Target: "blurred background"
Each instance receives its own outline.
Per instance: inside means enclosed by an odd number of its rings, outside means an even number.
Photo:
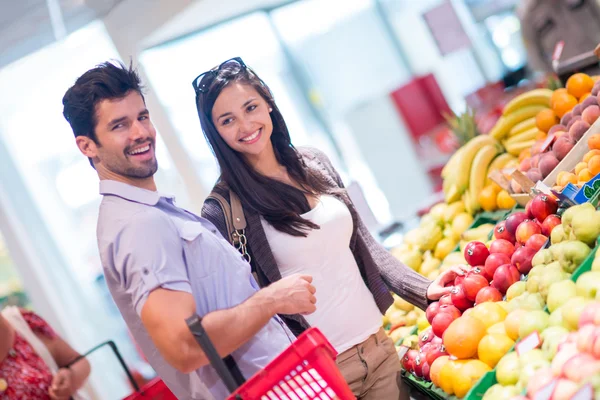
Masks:
[[[153,372],[136,349],[106,288],[96,246],[95,230],[99,201],[97,175],[75,146],[72,133],[62,114],[61,97],[79,75],[106,59],[133,61],[145,80],[149,108],[159,135],[157,184],[161,191],[174,194],[179,205],[198,213],[219,172],[199,127],[191,84],[193,77],[229,58],[239,56],[271,87],[296,146],[311,145],[326,152],[339,170],[371,231],[387,244],[413,224],[422,208],[440,198],[440,170],[457,146],[444,116],[476,109],[478,126],[485,132],[497,119],[508,94],[544,80],[556,41],[542,44],[539,38],[561,25],[541,26],[523,40],[527,8],[543,2],[508,0],[313,0],[0,0],[0,306],[14,304],[35,309],[80,352],[110,338],[115,340],[139,379],[152,379]],[[91,384],[99,400],[120,398],[132,391],[111,354],[94,354]],[[591,1],[570,1],[586,8]],[[566,44],[565,52],[577,46]],[[596,32],[589,40],[598,42]]]

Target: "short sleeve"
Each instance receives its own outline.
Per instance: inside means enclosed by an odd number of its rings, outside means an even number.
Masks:
[[[153,209],[134,214],[120,230],[113,245],[114,266],[123,290],[130,295],[132,303],[139,316],[143,306],[150,292],[158,288],[192,293],[187,272],[182,241],[178,232],[167,216]]]
[[[44,336],[50,339],[54,339],[57,335],[47,322],[42,318],[38,315],[31,311],[20,309],[20,312],[23,318],[29,326],[32,331],[36,333]]]

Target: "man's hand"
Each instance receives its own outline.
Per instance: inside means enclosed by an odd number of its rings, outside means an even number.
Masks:
[[[53,380],[49,390],[49,395],[51,400],[68,400],[72,396],[74,392],[72,382],[73,384],[72,374],[71,370],[66,368],[61,368],[53,378]]]
[[[264,289],[271,300],[276,314],[300,314],[305,315],[313,313],[316,309],[316,299],[315,295],[316,289],[311,283],[313,277],[306,275],[294,274],[278,281],[270,285]]]
[[[453,266],[446,271],[440,274],[432,283],[429,287],[427,291],[427,298],[433,301],[437,300],[444,295],[450,293],[453,286],[446,287],[449,283],[453,282],[456,277],[460,275],[461,276],[470,270],[470,267],[463,265],[457,265]]]

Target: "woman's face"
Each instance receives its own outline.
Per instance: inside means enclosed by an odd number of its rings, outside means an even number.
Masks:
[[[218,132],[225,142],[234,150],[248,156],[258,156],[271,145],[270,139],[273,129],[268,102],[250,85],[234,82],[223,89],[215,101],[212,111],[212,120]]]

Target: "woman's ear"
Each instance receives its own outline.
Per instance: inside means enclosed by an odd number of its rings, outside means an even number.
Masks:
[[[269,109],[270,114],[273,110],[272,108],[269,108]]]

